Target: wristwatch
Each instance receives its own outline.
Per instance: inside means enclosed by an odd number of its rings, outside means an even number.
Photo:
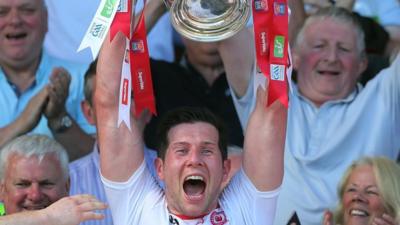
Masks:
[[[57,121],[58,122],[53,123],[51,127],[53,131],[60,133],[65,131],[69,129],[72,125],[72,120],[67,114],[63,116]]]

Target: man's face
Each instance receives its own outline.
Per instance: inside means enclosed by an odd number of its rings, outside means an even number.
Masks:
[[[342,197],[343,204],[344,218],[344,224],[351,225],[362,225],[371,224],[372,220],[377,217],[381,218],[385,211],[381,194],[377,186],[375,177],[373,171],[372,167],[368,165],[363,165],[355,168],[351,174],[346,184],[344,194]]]
[[[8,62],[28,61],[37,58],[40,54],[45,34],[47,31],[47,11],[43,5],[42,0],[0,0],[0,60]]]
[[[64,177],[59,161],[52,155],[46,155],[40,163],[37,157],[33,156],[28,158],[22,156],[18,154],[14,154],[9,157],[9,162],[7,168],[5,168],[4,180],[1,184],[1,192],[3,201],[6,209],[6,213],[9,214],[27,210],[36,210],[44,208],[63,197],[68,196],[68,182]]]
[[[181,38],[184,44],[186,53],[189,60],[192,65],[197,66],[216,68],[223,67],[222,60],[221,56],[219,55],[218,48],[218,43],[214,42],[207,43],[203,42],[195,41],[185,38]]]
[[[329,19],[317,19],[311,22],[306,28],[303,41],[299,43],[294,52],[294,66],[298,73],[298,86],[301,93],[312,101],[318,106],[327,101],[341,99],[347,97],[354,89],[358,78],[366,66],[366,60],[361,55],[357,46],[357,37],[353,26],[336,21],[337,20]]]
[[[159,159],[156,162],[158,175],[165,183],[165,190],[168,204],[168,208],[171,213],[195,217],[209,212],[217,207],[218,198],[222,188],[221,184],[228,179],[230,165],[228,160],[223,162],[222,157],[218,144],[219,137],[217,129],[210,124],[202,122],[186,123],[175,126],[169,131],[168,136],[169,143],[164,162]]]

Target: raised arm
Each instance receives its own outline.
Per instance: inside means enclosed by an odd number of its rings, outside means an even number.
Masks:
[[[160,17],[166,12],[166,7],[163,1],[161,0],[149,0],[151,1],[147,1],[145,14],[145,18],[146,28],[147,32],[150,32],[153,27],[157,22]]]
[[[289,3],[289,7],[291,11],[289,19],[289,28],[288,33],[289,31],[289,42],[291,46],[294,46],[295,44],[296,37],[300,30],[303,25],[306,18],[306,13],[305,13],[303,0],[289,0],[288,3]]]
[[[250,79],[255,61],[255,52],[254,39],[253,26],[244,28],[231,38],[221,41],[218,49],[222,59],[227,76],[228,82],[238,98],[242,97],[246,92],[249,86]],[[296,35],[303,24],[306,17],[304,10],[303,0],[289,0],[289,6],[291,10],[289,21],[289,36],[290,44],[293,46]]]
[[[48,125],[55,139],[63,145],[67,150],[71,161],[81,157],[89,153],[92,149],[94,142],[94,138],[82,130],[82,129],[68,113],[66,107],[66,103],[69,93],[69,89],[71,78],[71,76],[67,70],[61,67],[57,67],[52,70],[48,87],[49,96],[48,101],[44,110],[44,114],[48,120]],[[71,126],[65,130],[61,125],[61,122],[67,115],[71,121]]]
[[[269,191],[275,189],[281,185],[283,176],[283,163],[285,143],[287,116],[287,109],[278,101],[276,101],[268,107],[266,107],[266,93],[260,86],[257,91],[257,100],[255,108],[250,117],[245,137],[243,161],[243,167],[245,172],[255,186],[260,191]]]
[[[119,32],[114,38],[112,42],[109,41],[109,35],[106,39],[103,45],[98,59],[95,94],[94,95],[94,102],[96,110],[97,127],[100,152],[101,172],[104,177],[113,181],[126,181],[142,163],[144,158],[142,135],[133,116],[131,116],[131,131],[123,124],[117,128],[118,112],[118,104],[119,88],[123,58],[125,51],[126,38]]]
[[[225,40],[219,42],[218,50],[220,54],[222,59],[229,84],[235,93],[238,98],[242,97],[245,94],[248,87],[251,73],[255,61],[254,42],[252,27],[246,27],[232,37]]]
[[[96,105],[96,109],[98,136],[100,151],[101,172],[104,177],[110,180],[117,181],[126,181],[136,170],[144,160],[144,154],[143,131],[145,124],[149,119],[149,115],[147,111],[141,114],[140,118],[136,119],[132,116],[135,113],[131,109],[131,131],[124,125],[117,127],[118,113],[118,100],[120,79],[122,67],[122,62],[125,51],[125,37],[119,33],[114,37],[113,42],[109,42],[109,37],[107,37],[100,52],[97,69],[98,73],[96,77],[96,89],[94,99]],[[158,19],[162,16],[165,11],[165,7],[161,0],[152,0],[147,3],[145,14],[147,32],[149,32]],[[134,20],[138,21],[139,12]],[[132,109],[134,108],[134,103],[132,100]]]

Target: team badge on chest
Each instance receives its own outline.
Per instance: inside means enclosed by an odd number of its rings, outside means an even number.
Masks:
[[[223,225],[228,223],[226,222],[228,222],[225,214],[223,210],[222,209],[218,209],[214,211],[213,211],[210,217],[210,221],[212,225]]]

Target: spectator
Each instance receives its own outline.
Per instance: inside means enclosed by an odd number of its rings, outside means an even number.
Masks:
[[[335,213],[335,222],[331,221],[333,215],[329,212],[325,213],[324,225],[339,224],[345,225],[356,224],[364,225],[371,224],[400,224],[400,167],[393,161],[383,157],[367,157],[356,161],[346,170],[339,186],[338,194],[341,199]]]
[[[390,58],[397,53],[396,47],[397,49],[400,44],[400,2],[397,0],[388,0],[383,2],[375,0],[339,0],[335,1],[329,0],[304,0],[306,11],[310,14],[315,13],[319,8],[328,7],[334,5],[338,7],[344,7],[350,11],[354,11],[356,15],[360,18],[362,26],[366,35],[367,52],[375,54],[384,54]]]
[[[25,211],[18,213],[10,215],[0,217],[0,224],[9,225],[41,225],[45,224],[54,225],[77,225],[81,222],[88,220],[99,220],[103,218],[103,215],[92,211],[96,210],[100,210],[106,208],[106,204],[100,202],[96,199],[91,196],[87,195],[76,195],[78,196],[65,197],[59,200],[52,204],[48,207],[44,209],[32,211]]]
[[[353,15],[343,8],[325,8],[308,18],[297,37],[296,44],[293,49],[293,65],[297,72],[297,83],[292,83],[293,88],[289,93],[288,128],[285,149],[285,173],[282,188],[282,192],[278,200],[277,210],[276,225],[286,224],[295,210],[301,224],[309,225],[320,224],[324,209],[332,207],[338,198],[335,189],[344,170],[355,160],[362,156],[382,155],[394,160],[399,156],[400,146],[400,101],[400,56],[397,57],[390,67],[382,71],[364,87],[357,84],[357,80],[367,64],[365,56],[363,33]],[[244,126],[254,102],[253,86],[251,83],[246,93],[234,101]],[[298,195],[298,190],[302,190],[302,194]]]
[[[395,41],[390,41],[390,36],[386,29],[373,18],[361,15],[357,12],[353,12],[359,21],[361,25],[365,35],[364,35],[366,47],[366,51],[368,60],[368,65],[366,69],[359,78],[359,82],[364,85],[383,69],[389,66],[389,62],[391,59],[393,54],[396,54],[397,52]],[[308,14],[313,14],[319,9],[325,7],[329,7],[333,5],[339,7],[343,7],[352,12],[355,1],[357,6],[360,3],[365,4],[366,2],[362,0],[357,1],[353,0],[323,1],[308,0],[304,0],[304,8],[307,10]],[[387,5],[387,2],[383,3]],[[387,1],[390,2],[391,0]]]
[[[36,210],[45,208],[62,197],[68,196],[69,186],[68,163],[68,156],[65,150],[60,144],[48,137],[43,135],[25,135],[15,139],[6,145],[2,150],[0,156],[0,181],[1,199],[5,206],[6,214],[12,214],[27,210]]]
[[[161,180],[165,180],[165,193],[159,188],[144,165],[144,156],[140,130],[133,120],[131,124],[132,133],[124,126],[118,128],[116,124],[117,118],[117,98],[114,94],[119,85],[118,76],[121,72],[120,63],[124,53],[124,39],[117,35],[112,43],[105,42],[99,57],[98,73],[96,78],[95,105],[103,109],[96,111],[100,148],[101,170],[108,200],[109,200],[115,224],[177,224],[202,222],[203,223],[223,223],[229,220],[231,224],[271,224],[274,216],[274,207],[282,177],[284,138],[286,123],[286,109],[278,102],[266,107],[265,92],[259,91],[259,101],[250,122],[245,141],[243,167],[234,177],[222,193],[221,185],[227,179],[229,171],[229,160],[226,160],[226,144],[221,126],[210,112],[204,109],[183,109],[170,113],[160,128],[160,140],[159,157],[156,161],[157,172]]]
[[[20,0],[12,1],[0,0],[0,4],[3,14],[0,18],[0,31],[3,37],[0,43],[0,105],[1,109],[0,130],[0,146],[18,136],[28,133],[38,133],[52,136],[66,148],[72,160],[81,156],[93,145],[93,139],[81,129],[84,129],[88,133],[94,133],[94,128],[87,123],[79,107],[83,91],[83,83],[82,76],[87,66],[70,63],[51,56],[41,48],[47,28],[47,11],[43,0]]]

